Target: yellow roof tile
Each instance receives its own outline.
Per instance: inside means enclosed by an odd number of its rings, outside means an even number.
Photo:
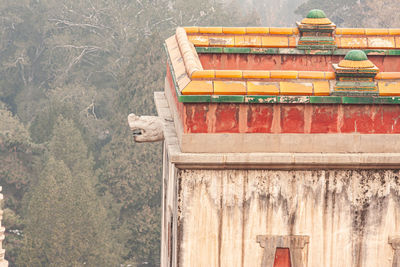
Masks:
[[[208,33],[219,34],[223,33],[222,27],[199,27],[199,32],[202,33]]]
[[[285,71],[273,70],[275,71],[270,71],[270,77],[274,79],[297,79],[298,77],[298,72],[296,71]]]
[[[192,73],[191,78],[194,79],[211,78],[215,78],[215,70],[200,70]]]
[[[247,36],[241,35],[243,36],[235,36],[235,46],[242,47],[240,46],[249,47],[260,47],[262,41],[261,36]]]
[[[400,82],[378,82],[379,95],[384,96],[399,96],[400,94]]]
[[[292,48],[296,47],[297,46],[296,39],[295,37],[288,37],[288,44],[289,42],[288,46]]]
[[[396,36],[395,39],[395,46],[396,48],[400,48],[400,37]]]
[[[340,35],[364,35],[365,33],[365,29],[363,28],[340,28],[336,29],[336,34]]]
[[[247,94],[250,95],[278,95],[279,93],[278,83],[259,82],[253,81],[248,81],[247,84]]]
[[[368,37],[368,47],[373,48],[394,48],[395,46],[395,42],[394,37]]]
[[[270,34],[277,34],[288,35],[292,35],[293,33],[293,28],[284,28],[270,27]]]
[[[191,81],[187,75],[186,75],[181,78],[177,80],[177,83],[180,90],[181,92],[190,82]]]
[[[209,95],[213,94],[213,82],[211,81],[192,81],[182,90],[182,94],[185,95]]]
[[[280,82],[280,94],[283,95],[312,95],[313,88],[312,83],[304,83],[284,82]]]
[[[288,37],[278,36],[265,36],[267,37],[262,37],[262,47],[287,47],[289,46],[289,42]]]
[[[214,94],[217,95],[245,95],[246,93],[246,86],[245,82],[233,81],[214,81]]]
[[[313,83],[314,89],[314,95],[319,96],[325,96],[330,95],[330,86],[328,81],[318,81]]]
[[[384,80],[393,79],[400,79],[400,72],[380,72],[376,75],[375,79],[380,79]]]
[[[218,78],[242,78],[242,71],[238,70],[216,70],[215,73],[215,77]]]
[[[324,72],[325,74],[325,79],[330,80],[332,80],[336,78],[335,72]]]
[[[389,35],[400,35],[400,29],[392,28],[393,29],[389,29]]]
[[[372,28],[368,28],[366,29],[365,30],[365,34],[368,35],[388,35],[389,33],[389,29],[384,29]]]
[[[247,27],[246,29],[246,33],[249,34],[268,34],[269,32],[269,28],[267,27]]]
[[[265,79],[270,78],[270,72],[268,71],[262,71],[250,70],[247,70],[243,71],[243,78],[256,79]]]
[[[347,38],[341,37],[340,40],[340,46],[343,48],[366,48],[367,46],[367,40],[366,38],[354,37],[345,37]]]
[[[194,44],[196,46],[208,46],[209,44],[209,40],[208,36],[195,36],[189,35],[188,38],[188,40]]]
[[[223,27],[222,31],[224,32],[222,33],[231,34],[245,34],[246,32],[246,28],[244,27]]]
[[[188,33],[197,33],[199,32],[199,28],[197,27],[184,27],[184,28],[187,34]]]
[[[316,71],[299,71],[298,74],[298,78],[301,79],[325,79],[325,74],[324,72]]]
[[[227,36],[223,35],[225,36],[209,36],[209,45],[212,46],[234,46],[235,44],[235,40],[234,36]]]

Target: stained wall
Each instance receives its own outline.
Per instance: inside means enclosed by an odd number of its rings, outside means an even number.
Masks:
[[[400,233],[400,170],[210,170],[180,170],[177,174],[177,234],[178,244],[176,249],[178,266],[261,266],[264,251],[256,240],[258,235],[309,235],[309,243],[304,250],[304,266],[316,267],[345,266],[392,266],[394,251],[388,241],[389,237]]]

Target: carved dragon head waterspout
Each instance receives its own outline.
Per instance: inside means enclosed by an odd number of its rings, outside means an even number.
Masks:
[[[128,121],[130,129],[132,130],[135,142],[152,142],[161,141],[164,139],[163,130],[163,123],[162,118],[155,116],[138,116],[134,114],[130,114],[128,117]]]

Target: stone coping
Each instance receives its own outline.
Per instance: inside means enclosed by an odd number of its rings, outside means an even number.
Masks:
[[[177,117],[167,100],[163,92],[155,92],[154,97],[157,110],[159,116],[164,119],[164,134],[165,138],[164,145],[170,160],[178,168],[185,169],[189,168],[232,169],[238,169],[242,168],[249,169],[309,169],[313,168],[326,169],[400,169],[400,153],[390,153],[390,147],[386,153],[186,153],[182,152],[179,144],[181,136],[178,135],[175,126],[179,124]]]
[[[367,96],[356,99],[345,96],[341,98],[330,96],[334,90],[335,73],[319,71],[291,71],[267,70],[263,71],[249,70],[204,70],[202,66],[195,48],[190,42],[184,29],[178,28],[175,35],[167,39],[165,46],[167,52],[169,68],[176,88],[179,101],[184,102],[214,102],[289,103],[363,103],[397,104],[398,100],[392,97],[400,96],[400,72],[382,72],[377,75],[376,80],[387,80],[387,82],[378,82],[377,87],[380,96],[388,96],[393,98],[375,99]],[[304,97],[300,99],[297,96],[319,96],[315,98]],[[284,97],[276,98],[275,95]],[[289,98],[285,96],[296,96]]]

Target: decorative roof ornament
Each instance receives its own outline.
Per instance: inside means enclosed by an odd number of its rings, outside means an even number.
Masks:
[[[300,38],[298,42],[297,49],[314,50],[331,50],[336,48],[336,44],[334,39],[333,34],[337,26],[331,22],[325,15],[324,11],[316,9],[312,9],[308,14],[301,22],[296,22],[300,33]]]
[[[346,55],[344,59],[339,62],[339,64],[332,64],[335,71],[337,81],[334,90],[333,95],[356,96],[374,95],[378,95],[378,90],[377,86],[375,82],[375,77],[379,71],[379,70],[368,58],[364,51],[360,50],[350,50]]]
[[[300,22],[303,24],[319,25],[323,25],[332,24],[332,22],[327,18],[325,13],[324,12],[324,11],[318,9],[314,9],[310,11],[309,12],[306,17]]]
[[[361,50],[350,50],[346,55],[344,59],[339,62],[338,66],[344,68],[372,68],[376,66],[369,60],[368,59],[366,53]]]

